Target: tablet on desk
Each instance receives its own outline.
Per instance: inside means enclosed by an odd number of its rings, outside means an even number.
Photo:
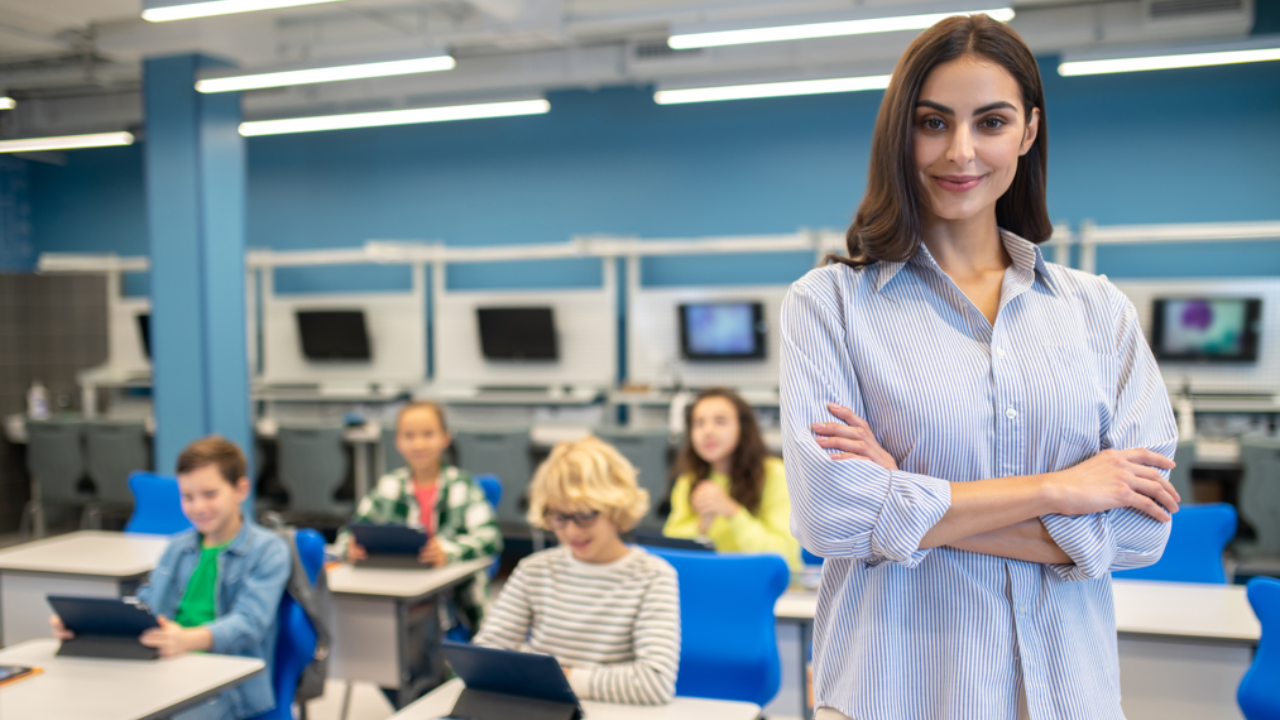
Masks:
[[[367,523],[352,523],[347,526],[354,536],[357,543],[363,547],[368,555],[367,559],[355,562],[356,566],[381,567],[418,567],[417,557],[430,537],[424,530],[400,525],[382,525]]]
[[[524,720],[580,720],[584,714],[579,702],[557,660],[553,656],[477,646],[472,644],[443,641],[441,645],[447,662],[466,686],[448,717],[458,720],[503,720],[518,717]]]
[[[0,686],[28,677],[38,674],[43,671],[41,668],[18,666],[0,665]]]
[[[62,642],[56,655],[121,659],[154,659],[159,656],[157,649],[144,646],[139,642],[139,636],[145,631],[159,626],[158,620],[146,606],[134,599],[63,596],[49,595],[48,601],[67,629],[76,636]]]

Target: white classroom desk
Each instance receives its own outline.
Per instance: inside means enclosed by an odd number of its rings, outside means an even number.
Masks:
[[[1117,627],[1122,703],[1127,720],[1225,720],[1242,718],[1236,702],[1236,690],[1249,666],[1262,629],[1247,601],[1245,586],[1114,579],[1112,583]],[[788,591],[774,605],[778,623],[797,623],[801,629],[801,654],[805,663],[817,602],[817,593],[807,591]],[[800,694],[807,704],[807,686]],[[805,706],[805,717],[811,717],[811,710]]]
[[[415,696],[434,678],[412,676],[410,662],[420,651],[410,645],[408,634],[411,620],[429,623],[436,638],[442,639],[438,609],[432,599],[479,572],[487,572],[492,560],[488,557],[432,569],[394,569],[360,568],[343,563],[330,568],[328,575],[329,587],[333,595],[335,615],[333,647],[330,658],[330,677],[349,681],[368,681],[383,687],[400,689],[402,705]],[[434,669],[443,673],[443,659],[437,647]]]
[[[50,594],[101,597],[119,597],[131,593],[158,561],[169,541],[167,536],[148,535],[98,531],[81,531],[18,545],[0,551],[0,648],[33,639],[50,637],[49,618],[52,612],[46,598]]]
[[[36,666],[44,673],[0,686],[0,718],[15,720],[29,718],[113,720],[148,720],[164,717],[200,702],[263,671],[264,663],[260,659],[208,654],[187,654],[177,657],[152,661],[116,660],[56,657],[59,642],[51,639],[29,641],[0,651],[0,665]]]
[[[694,698],[677,697],[670,704],[655,706],[627,705],[584,700],[582,706],[589,720],[757,720],[760,716],[760,707],[752,703]],[[392,716],[391,720],[435,720],[447,716],[464,687],[460,679],[454,678]]]

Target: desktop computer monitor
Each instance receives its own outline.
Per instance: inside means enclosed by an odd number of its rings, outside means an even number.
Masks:
[[[371,361],[371,349],[363,310],[299,310],[296,314],[298,330],[304,357],[312,361]]]
[[[682,303],[678,309],[680,325],[682,355],[689,360],[726,360],[761,359],[765,357],[765,327],[762,304],[757,302]]]
[[[489,360],[534,360],[553,361],[558,359],[558,347],[553,310],[549,307],[491,307],[476,309],[482,355]]]
[[[1157,298],[1153,301],[1152,350],[1157,359],[1171,361],[1219,362],[1254,362],[1258,356],[1261,300],[1254,298],[1222,297],[1201,297],[1197,298]]]
[[[149,313],[139,313],[136,318],[139,334],[145,359],[151,360],[152,355],[151,346],[150,323],[150,317]]]

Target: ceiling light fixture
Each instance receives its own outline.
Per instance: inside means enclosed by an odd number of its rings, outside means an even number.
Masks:
[[[340,1],[341,0],[209,0],[209,1],[149,8],[142,11],[142,18],[150,22],[162,22],[268,10]]]
[[[925,29],[946,18],[959,14],[985,14],[1000,22],[1008,22],[1016,15],[1011,7],[978,10],[962,13],[950,12],[801,24],[758,28],[725,30],[703,32],[673,33],[667,44],[673,49],[687,49],[855,35]]]
[[[1120,58],[1069,61],[1061,62],[1057,70],[1061,76],[1075,76],[1157,70],[1280,60],[1280,48],[1269,48],[1247,49],[1212,52],[1199,52]]]
[[[13,110],[16,106],[16,102],[12,97],[0,96],[0,110]]]
[[[0,153],[30,152],[130,145],[134,142],[134,136],[128,132],[105,133],[51,137],[46,137],[0,140]]]
[[[713,87],[670,89],[659,89],[654,96],[655,102],[664,105],[716,101],[821,94],[886,89],[889,84],[891,75],[872,76],[781,82]]]
[[[541,114],[548,112],[551,104],[545,99],[527,100],[385,111],[351,114],[243,122],[239,127],[240,134],[247,137],[254,136],[422,123]]]
[[[207,78],[198,80],[195,85],[196,90],[203,93],[217,93],[371,78],[452,70],[456,64],[452,56],[444,55],[393,61],[371,62],[345,65]]]

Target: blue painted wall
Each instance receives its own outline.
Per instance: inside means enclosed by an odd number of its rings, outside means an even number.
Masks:
[[[844,227],[864,190],[868,143],[881,92],[662,107],[653,104],[649,88],[618,88],[551,94],[552,112],[543,116],[256,138],[249,139],[248,245],[281,249],[349,247],[370,239],[442,239],[453,245],[562,241],[574,235],[602,233],[659,237],[792,232],[801,227]],[[1051,216],[1075,224],[1090,217],[1100,224],[1280,219],[1280,132],[1280,62],[1080,78],[1058,78],[1054,59],[1042,63],[1048,100]],[[35,250],[145,252],[141,151],[136,147],[73,152],[66,167],[31,164]],[[1280,242],[1103,249],[1098,269],[1115,277],[1280,274]],[[804,257],[749,257],[699,261],[650,260],[644,270],[646,283],[665,284],[714,280],[790,280],[808,267]],[[450,274],[450,286],[526,284],[525,270],[515,264],[491,276],[463,269]],[[282,290],[300,292],[333,286],[322,271],[304,270],[276,278]],[[344,288],[407,284],[407,275],[372,269],[368,277],[343,274]],[[566,282],[585,282],[574,268],[557,273]]]
[[[32,266],[35,259],[33,247],[28,165],[26,161],[0,154],[0,271],[24,271]]]

